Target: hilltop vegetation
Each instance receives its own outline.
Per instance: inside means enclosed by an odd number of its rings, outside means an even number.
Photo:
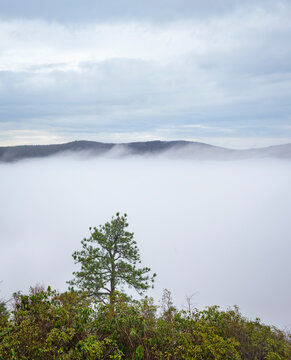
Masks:
[[[14,294],[12,311],[9,317],[2,309],[0,317],[0,359],[22,360],[33,359],[87,360],[92,359],[179,359],[264,360],[289,360],[291,356],[291,339],[282,331],[262,324],[259,320],[251,321],[243,317],[237,308],[222,311],[216,306],[210,307],[202,311],[196,309],[180,310],[173,306],[169,292],[165,290],[161,306],[157,307],[151,298],[146,297],[139,301],[129,300],[124,294],[116,293],[114,305],[93,301],[83,292],[71,292],[59,293],[50,289],[33,288],[28,295]]]
[[[193,308],[189,299],[187,309],[177,309],[174,305],[169,290],[164,290],[161,303],[158,307],[152,298],[144,297],[138,301],[121,292],[120,285],[125,284],[143,292],[153,283],[155,275],[149,276],[150,269],[137,267],[140,260],[139,252],[136,243],[133,239],[134,234],[127,231],[127,216],[118,213],[110,221],[92,230],[90,238],[82,240],[82,250],[74,252],[73,256],[76,262],[81,264],[81,270],[72,274],[76,277],[68,283],[72,286],[68,292],[60,293],[50,288],[45,289],[40,287],[31,288],[29,294],[14,293],[10,313],[7,309],[5,303],[0,302],[0,360],[91,360],[106,359],[127,360],[131,359],[164,360],[192,359],[205,360],[291,360],[291,336],[278,329],[262,324],[259,319],[251,321],[243,317],[237,307],[224,311],[215,306],[200,310]]]

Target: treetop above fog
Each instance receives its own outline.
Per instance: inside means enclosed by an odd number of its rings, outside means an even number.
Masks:
[[[82,250],[76,251],[72,255],[76,263],[81,265],[80,271],[73,272],[74,278],[68,282],[71,289],[75,288],[88,292],[89,295],[97,299],[102,300],[110,299],[110,302],[113,301],[114,293],[124,284],[135,289],[140,294],[153,285],[156,274],[149,276],[150,268],[146,267],[138,267],[141,262],[139,252],[136,241],[134,239],[134,233],[128,231],[127,214],[122,215],[117,212],[115,216],[112,216],[111,220],[97,227],[89,228],[91,234],[89,238],[84,238],[81,242],[82,246]]]

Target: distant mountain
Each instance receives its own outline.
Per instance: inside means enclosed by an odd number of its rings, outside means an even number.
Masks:
[[[246,158],[272,158],[291,159],[291,144],[272,146],[264,148],[245,150],[233,150],[197,142],[181,141],[159,141],[135,142],[120,144],[95,142],[93,141],[75,141],[70,143],[51,145],[32,145],[16,146],[0,147],[0,162],[13,162],[25,159],[40,158],[68,153],[75,154],[85,154],[89,156],[98,156],[105,155],[121,157],[137,155],[150,156],[166,155],[172,158],[184,158],[217,160],[245,159]]]

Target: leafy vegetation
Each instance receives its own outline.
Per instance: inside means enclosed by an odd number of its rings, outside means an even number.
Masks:
[[[157,307],[152,299],[146,297],[139,301],[131,300],[124,294],[116,293],[114,307],[109,303],[95,302],[84,292],[66,292],[61,294],[49,288],[45,289],[30,289],[28,296],[18,293],[14,294],[12,311],[9,318],[1,315],[0,346],[0,359],[22,360],[33,359],[58,359],[62,360],[73,359],[137,359],[190,359],[237,360],[241,359],[260,360],[289,360],[291,356],[291,338],[276,328],[263,325],[259,320],[251,321],[243,317],[236,307],[225,312],[214,306],[201,311],[196,309],[179,310],[174,307],[167,291],[162,306]]]
[[[10,311],[6,310],[6,303],[0,302],[0,360],[93,360],[104,359],[127,360],[181,360],[291,360],[291,336],[276,328],[264,325],[258,320],[252,321],[243,317],[237,307],[222,312],[217,305],[202,310],[193,309],[189,300],[187,310],[179,310],[174,305],[169,290],[164,290],[161,305],[157,306],[152,298],[145,297],[138,301],[116,290],[118,285],[126,283],[139,290],[146,290],[153,279],[148,276],[148,268],[138,269],[136,265],[140,260],[133,234],[126,231],[127,224],[126,215],[120,216],[118,212],[111,222],[94,229],[90,238],[82,240],[83,250],[73,253],[76,262],[81,264],[81,271],[74,274],[76,279],[69,283],[78,286],[78,292],[71,289],[63,294],[49,288],[45,289],[39,287],[31,288],[29,294],[14,293]]]

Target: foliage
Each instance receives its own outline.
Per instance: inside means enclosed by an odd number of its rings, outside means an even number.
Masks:
[[[92,305],[92,298],[81,292],[67,292],[60,294],[48,288],[47,290],[33,288],[27,296],[20,293],[14,294],[13,310],[9,319],[0,324],[0,359],[20,360],[37,359],[80,360],[111,359],[122,360],[131,359],[176,360],[180,359],[213,360],[289,360],[291,356],[291,339],[280,330],[262,324],[259,320],[251,321],[243,317],[237,307],[222,312],[216,305],[202,310],[178,310],[173,304],[170,292],[165,290],[160,308],[155,305],[153,299],[146,297],[139,301],[129,301],[125,294],[115,293],[115,306],[98,302]]]
[[[97,227],[90,228],[91,235],[88,239],[84,238],[82,241],[82,250],[74,252],[73,255],[75,262],[81,265],[81,270],[73,273],[75,278],[68,282],[73,290],[75,285],[79,289],[87,291],[90,296],[103,300],[109,297],[112,303],[114,294],[120,284],[126,284],[140,292],[140,293],[149,288],[150,284],[154,282],[155,273],[151,278],[147,273],[151,270],[146,267],[138,269],[137,265],[140,261],[140,255],[136,243],[133,239],[134,234],[125,230],[128,226],[126,214],[122,215],[116,212],[116,216],[112,217],[111,221]]]
[[[9,315],[9,313],[7,309],[6,304],[4,301],[0,301],[0,327],[2,327],[7,323]]]
[[[23,295],[20,293],[14,293],[14,308],[10,321],[1,329],[0,342],[0,359],[19,359],[23,360],[30,359],[41,359],[45,360],[54,359],[101,359],[108,358],[121,359],[121,353],[118,349],[116,344],[110,339],[98,339],[89,333],[93,314],[93,310],[89,305],[89,300],[86,293],[79,294],[75,292],[68,292],[60,294],[53,290],[49,287],[46,291],[37,289],[37,290],[31,288],[29,295]]]

